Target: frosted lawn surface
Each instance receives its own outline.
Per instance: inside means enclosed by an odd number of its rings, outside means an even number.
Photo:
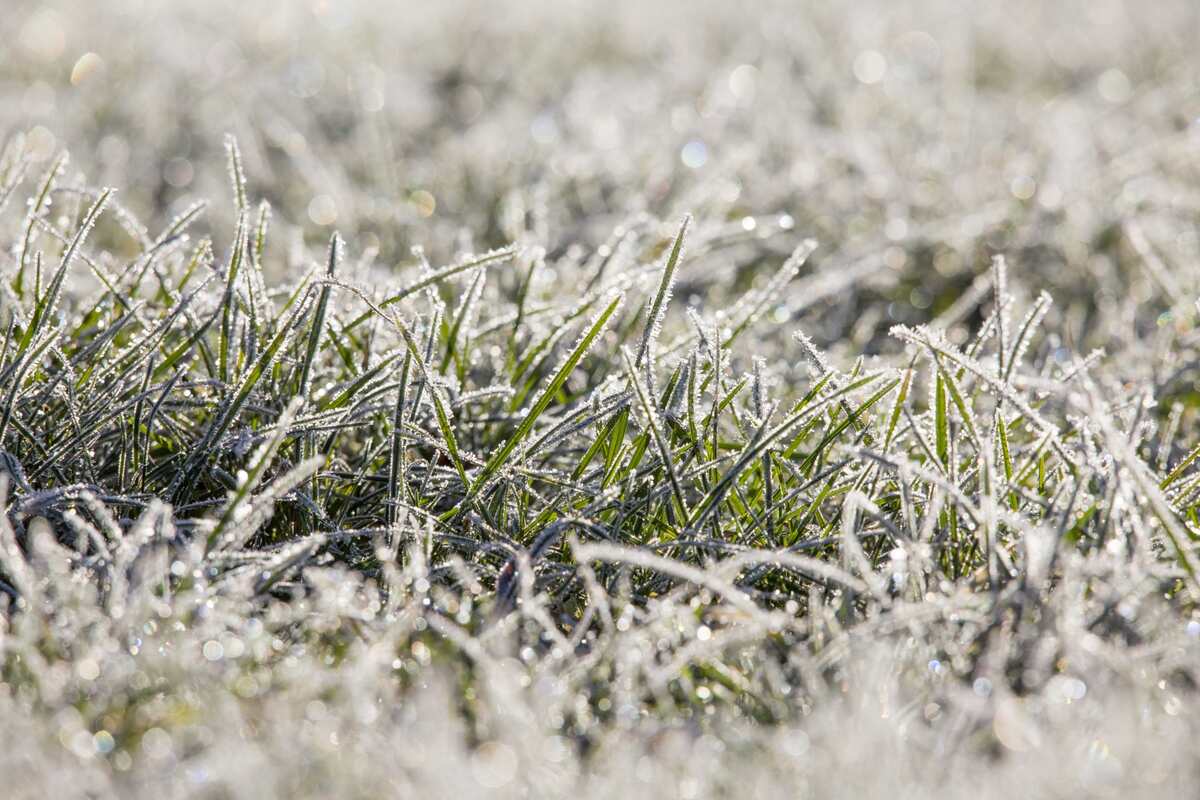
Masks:
[[[1193,2],[825,3],[184,3],[10,1],[0,25],[0,564],[0,769],[4,797],[1162,797],[1195,793],[1200,585],[1197,170],[1200,7]]]

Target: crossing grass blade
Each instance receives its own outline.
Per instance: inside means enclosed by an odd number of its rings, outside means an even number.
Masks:
[[[494,452],[477,475],[468,493],[468,498],[477,494],[502,467],[516,448],[532,430],[539,417],[543,414],[582,359],[592,347],[622,303],[623,296],[619,294],[611,299],[542,390],[515,429]]]

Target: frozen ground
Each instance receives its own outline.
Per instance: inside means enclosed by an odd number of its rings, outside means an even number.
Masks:
[[[1192,2],[558,2],[7,2],[0,20],[0,481],[0,776],[6,797],[1160,797],[1196,793],[1200,635],[1198,309],[1200,290],[1199,6]]]

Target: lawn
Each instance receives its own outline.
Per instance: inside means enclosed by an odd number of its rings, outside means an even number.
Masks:
[[[11,0],[0,22],[0,794],[18,798],[505,797],[1169,797],[1195,794],[1200,674],[1200,167],[1199,6],[1190,1],[885,2],[447,3]]]

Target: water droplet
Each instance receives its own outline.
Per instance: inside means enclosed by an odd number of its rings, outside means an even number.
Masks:
[[[204,644],[202,649],[204,657],[209,661],[217,661],[224,657],[224,649],[221,643],[215,640],[209,640]]]
[[[865,50],[858,54],[853,63],[853,71],[856,78],[863,84],[872,85],[881,82],[887,73],[887,63],[885,57],[876,50]]]
[[[698,169],[706,164],[708,157],[708,150],[706,145],[700,140],[691,140],[682,147],[680,156],[682,163],[686,166],[692,169]]]
[[[1104,71],[1097,80],[1097,88],[1103,100],[1112,104],[1119,104],[1128,101],[1132,95],[1132,85],[1127,75],[1119,69],[1111,68]]]

